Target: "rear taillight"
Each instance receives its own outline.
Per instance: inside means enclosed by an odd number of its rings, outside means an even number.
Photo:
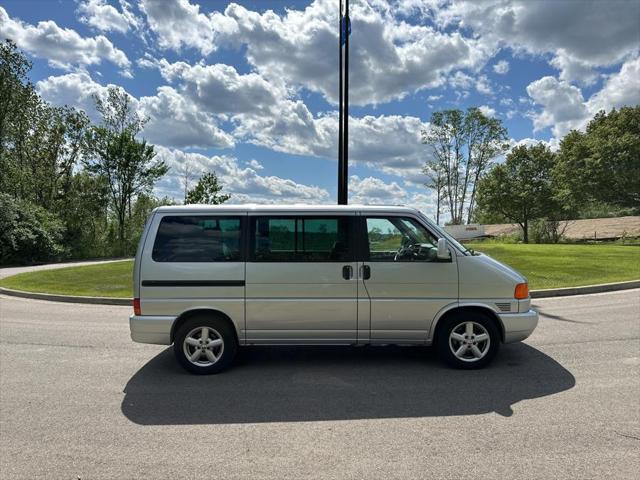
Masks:
[[[134,315],[139,316],[141,315],[140,299],[139,298],[135,298],[134,297],[133,302]]]
[[[518,283],[515,288],[514,297],[517,299],[525,299],[529,297],[529,291],[528,284],[526,283]]]

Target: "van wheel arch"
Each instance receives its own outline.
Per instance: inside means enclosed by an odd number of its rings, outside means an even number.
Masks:
[[[235,324],[228,315],[221,311],[215,309],[199,308],[198,309],[188,310],[177,317],[172,326],[170,336],[170,342],[173,343],[175,338],[175,333],[179,330],[180,326],[190,319],[197,316],[204,315],[213,318],[217,318],[227,322],[234,333],[236,345],[239,345],[238,333]]]
[[[432,342],[437,338],[439,328],[446,323],[445,320],[449,317],[460,312],[478,313],[485,314],[494,321],[496,327],[500,333],[500,339],[503,344],[505,340],[505,333],[504,326],[495,311],[487,307],[479,306],[458,306],[460,307],[455,307],[445,312],[438,318],[431,338]]]

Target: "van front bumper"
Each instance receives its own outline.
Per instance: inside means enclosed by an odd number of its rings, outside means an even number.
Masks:
[[[510,343],[523,340],[530,336],[538,324],[538,313],[533,310],[529,310],[528,312],[508,314],[499,314],[500,319],[504,327],[505,337],[505,343]]]
[[[130,331],[132,340],[139,343],[167,345],[171,345],[171,329],[176,317],[168,316],[135,316],[130,316]]]

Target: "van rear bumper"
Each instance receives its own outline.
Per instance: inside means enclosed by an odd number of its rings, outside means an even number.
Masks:
[[[133,341],[140,343],[167,345],[171,344],[170,338],[171,330],[175,317],[171,316],[134,316],[129,318],[131,337]]]
[[[523,340],[530,336],[538,324],[538,313],[532,309],[527,312],[523,313],[503,314],[499,314],[500,319],[504,327],[505,335],[505,343],[510,343]]]

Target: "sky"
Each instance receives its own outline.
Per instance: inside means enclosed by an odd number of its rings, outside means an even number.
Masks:
[[[103,96],[109,86],[118,85],[131,95],[138,112],[148,120],[142,134],[172,169],[156,187],[155,194],[182,200],[184,172],[215,171],[234,203],[335,203],[337,195],[338,0],[239,0],[235,2],[181,0],[4,0],[0,1],[0,37],[13,39],[34,63],[30,78],[43,98],[51,103],[82,108],[97,122],[93,95]],[[424,187],[422,167],[431,154],[419,137],[435,110],[479,106],[485,114],[502,119],[513,145],[545,142],[553,149],[570,129],[583,129],[597,111],[640,103],[640,1],[392,0],[351,0],[349,184],[350,203],[411,205],[434,217],[434,194]]]

